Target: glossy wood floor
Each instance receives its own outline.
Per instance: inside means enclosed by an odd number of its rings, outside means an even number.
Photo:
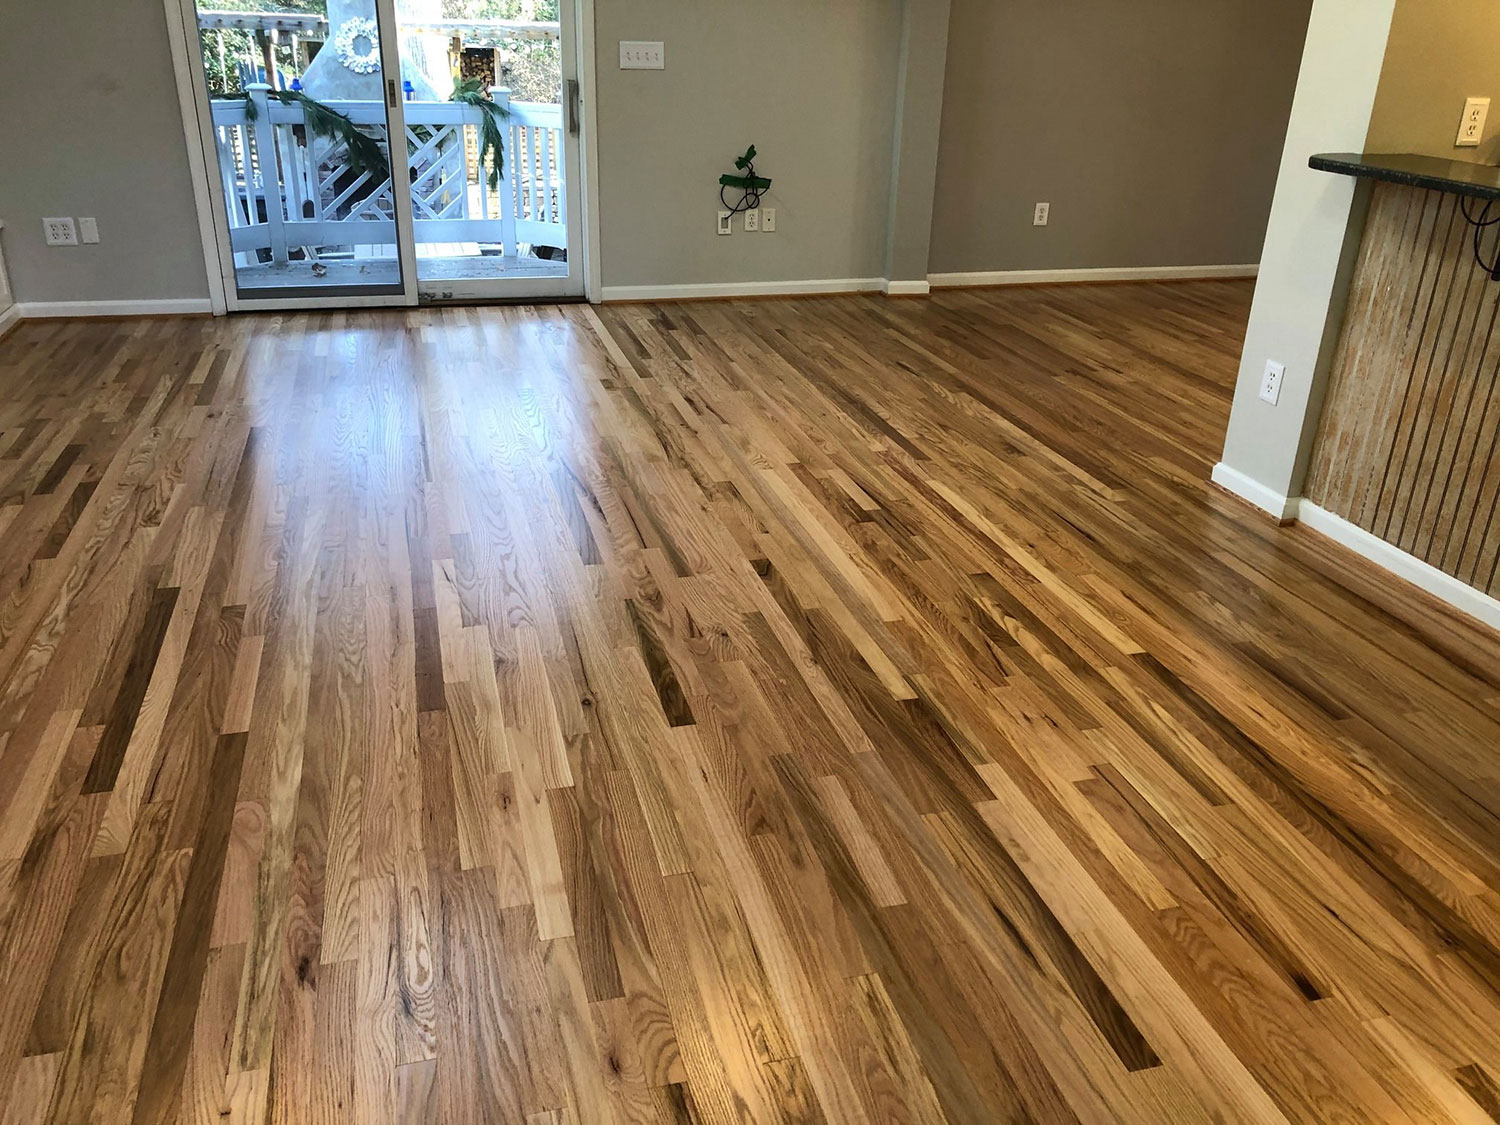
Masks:
[[[0,346],[0,1115],[8,1122],[249,1122],[1474,1121],[1500,1114],[1500,645],[1302,529],[1278,529],[1204,483],[1220,443],[1250,291],[1243,282],[946,293],[923,303],[860,298],[732,303],[22,324]]]

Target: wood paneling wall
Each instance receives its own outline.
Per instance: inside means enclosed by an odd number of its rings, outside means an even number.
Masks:
[[[1500,587],[1500,383],[1500,288],[1475,262],[1474,228],[1463,218],[1461,198],[1450,194],[1382,184],[1375,189],[1305,493],[1317,504],[1472,586],[1494,595]],[[1495,253],[1498,224],[1483,229],[1481,247],[1487,259]],[[1470,212],[1478,218],[1484,205],[1469,201]],[[1489,212],[1500,221],[1500,206]]]

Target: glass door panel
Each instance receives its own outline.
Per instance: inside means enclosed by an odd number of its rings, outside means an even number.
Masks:
[[[576,106],[570,114],[564,95],[574,75],[571,4],[557,0],[395,0],[406,99],[403,108],[419,293],[430,299],[472,299],[582,294],[570,216],[576,213],[577,188],[570,173],[577,163]]]
[[[216,12],[214,0],[198,0],[198,40],[206,77],[219,195],[227,217],[227,254],[232,262],[232,288],[240,304],[296,298],[390,298],[389,303],[404,303],[409,297],[400,249],[398,207],[391,174],[391,106],[396,87],[386,81],[390,48],[382,48],[377,0],[264,0],[257,11]]]

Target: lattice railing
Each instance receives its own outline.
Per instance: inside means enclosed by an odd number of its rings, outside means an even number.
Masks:
[[[368,172],[354,173],[348,166],[346,147],[315,135],[306,126],[301,108],[269,98],[266,87],[253,87],[249,95],[260,110],[250,122],[242,100],[212,102],[220,175],[228,210],[231,246],[238,255],[268,251],[272,262],[287,261],[292,252],[395,242],[395,221],[391,179],[376,183]],[[506,254],[517,254],[522,244],[566,246],[566,185],[561,106],[510,102],[506,90],[494,90],[491,96],[509,109],[505,156],[497,189],[490,189],[486,169],[477,169],[477,182],[471,181],[466,153],[477,147],[481,110],[455,102],[405,102],[407,161],[417,243],[464,242],[500,246]],[[385,107],[380,101],[327,102],[388,149]]]

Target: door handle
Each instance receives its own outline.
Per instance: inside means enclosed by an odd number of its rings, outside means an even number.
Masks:
[[[580,127],[580,91],[579,82],[573,78],[566,81],[568,130],[571,135],[578,135]]]
[[[386,78],[388,108],[396,108],[399,102],[395,78]]]

